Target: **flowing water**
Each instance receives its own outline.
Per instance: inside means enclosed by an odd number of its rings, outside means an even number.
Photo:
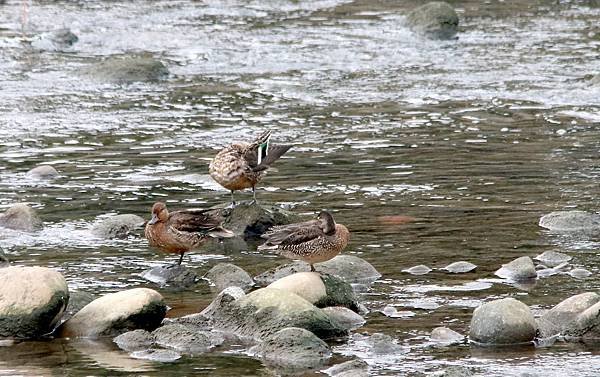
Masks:
[[[111,242],[91,237],[91,224],[113,213],[133,213],[148,218],[151,204],[159,199],[174,207],[211,206],[229,201],[229,194],[208,178],[208,163],[220,147],[234,140],[247,140],[266,128],[274,129],[274,141],[295,144],[260,185],[259,201],[286,205],[306,217],[327,208],[353,232],[346,252],[368,260],[384,275],[363,298],[370,311],[366,325],[347,341],[333,344],[337,362],[356,355],[368,361],[373,375],[416,375],[463,364],[483,376],[557,375],[595,376],[600,368],[598,347],[559,343],[549,347],[493,349],[465,345],[446,348],[429,347],[427,335],[440,324],[466,334],[473,309],[487,300],[511,296],[528,303],[537,314],[575,293],[594,291],[599,285],[598,239],[554,236],[536,225],[540,216],[557,209],[597,210],[599,174],[600,85],[591,85],[589,79],[600,71],[600,10],[593,1],[453,1],[462,23],[457,41],[425,41],[403,26],[406,13],[420,1],[267,0],[179,1],[8,1],[0,3],[0,211],[19,201],[34,206],[44,221],[44,231],[29,234],[0,229],[0,244],[15,264],[49,266],[64,273],[71,289],[99,294],[150,285],[138,275],[148,267],[174,262],[176,258],[155,252],[141,236]],[[0,347],[0,375],[115,375],[137,373],[148,375],[270,375],[268,368],[239,351],[218,352],[165,364],[132,359],[109,342],[59,339]],[[554,249],[573,256],[572,264],[593,272],[588,280],[559,275],[543,278],[527,290],[494,280],[493,272],[503,263],[524,255],[532,256]],[[82,69],[109,56],[134,53],[152,56],[166,64],[171,75],[155,83],[112,84],[81,74]],[[183,262],[201,274],[217,262],[229,260],[255,275],[287,261],[251,251],[224,255],[189,254]],[[199,311],[214,297],[204,282],[192,291],[161,291],[175,316]],[[28,43],[35,34],[67,26],[79,36],[79,42],[64,52],[35,51]],[[361,336],[378,332],[393,336],[409,352],[387,355],[372,354]],[[54,165],[62,176],[52,181],[32,181],[24,172],[41,163]],[[459,259],[478,264],[476,272],[451,276],[439,269]],[[411,313],[403,318],[388,318],[379,312],[386,304]],[[434,270],[418,277],[401,271],[421,263]]]

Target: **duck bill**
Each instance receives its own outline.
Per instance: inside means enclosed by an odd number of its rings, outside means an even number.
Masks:
[[[151,219],[148,221],[148,225],[152,225],[159,221],[157,214],[153,214]]]

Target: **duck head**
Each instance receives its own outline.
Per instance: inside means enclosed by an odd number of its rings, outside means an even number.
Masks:
[[[336,224],[333,217],[329,212],[325,211],[321,211],[317,217],[317,218],[321,223],[321,227],[324,233],[329,235],[334,233],[335,231],[335,226]]]
[[[167,220],[169,215],[166,205],[162,202],[156,202],[153,206],[151,212],[152,216],[150,221],[147,224],[152,225],[158,222],[163,222]]]

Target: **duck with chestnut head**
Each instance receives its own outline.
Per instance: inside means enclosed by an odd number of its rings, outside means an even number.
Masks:
[[[346,247],[349,240],[350,234],[348,230],[344,225],[336,223],[331,213],[325,211],[321,211],[315,220],[304,222],[280,226],[275,226],[261,236],[267,240],[264,244],[259,246],[257,250],[267,250],[291,259],[296,259],[304,261],[310,264],[311,271],[315,271],[313,264],[326,261],[336,256]]]
[[[192,209],[169,212],[165,203],[157,202],[153,206],[151,212],[152,216],[145,226],[145,235],[151,245],[165,252],[180,254],[178,264],[181,264],[185,252],[198,248],[211,238],[226,238],[233,237],[235,234],[221,226],[222,219],[213,211],[204,209]]]

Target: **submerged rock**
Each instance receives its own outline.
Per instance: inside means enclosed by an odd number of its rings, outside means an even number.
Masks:
[[[256,203],[246,202],[238,203],[234,208],[227,208],[219,209],[220,215],[224,218],[223,225],[226,229],[233,231],[236,235],[242,236],[245,240],[256,238],[263,234],[270,228],[277,225],[284,225],[299,221],[299,217],[293,213],[276,206],[262,206]]]
[[[170,348],[182,353],[191,354],[197,354],[206,352],[224,342],[224,338],[220,335],[216,333],[199,329],[192,326],[187,326],[183,324],[174,323],[165,325],[158,328],[152,332],[156,344],[163,347]]]
[[[539,318],[537,322],[539,335],[540,338],[548,338],[552,336],[562,334],[572,329],[575,325],[575,320],[580,314],[600,301],[600,296],[593,292],[587,292],[570,297],[562,301]]]
[[[443,268],[445,270],[451,273],[465,273],[473,271],[478,267],[474,264],[466,261],[459,261],[450,264]]]
[[[145,271],[142,273],[141,277],[162,287],[168,286],[177,289],[185,289],[196,285],[199,279],[195,272],[185,266],[179,265],[161,265]]]
[[[327,369],[322,371],[324,373],[332,377],[369,377],[369,368],[368,363],[363,360],[359,359],[355,359],[339,364],[333,366]]]
[[[209,282],[214,287],[216,291],[220,292],[226,288],[233,286],[241,287],[245,292],[254,286],[254,281],[246,271],[236,265],[228,263],[219,263],[213,267],[202,277]]]
[[[495,272],[495,276],[496,275],[504,279],[515,281],[519,281],[535,279],[537,277],[537,273],[535,267],[531,258],[527,256],[523,256],[512,261],[507,264],[502,265],[502,267]]]
[[[42,228],[42,222],[34,209],[25,204],[20,203],[12,206],[0,215],[0,227],[29,232],[38,230]]]
[[[0,337],[33,338],[39,337],[49,333],[54,329],[67,305],[69,298],[69,293],[66,281],[59,272],[43,267],[28,267],[12,266],[0,269]]]
[[[536,256],[534,259],[538,260],[544,264],[549,267],[555,267],[560,265],[563,263],[570,261],[572,257],[566,254],[561,253],[553,251],[548,251]]]
[[[337,306],[332,306],[321,309],[322,311],[330,317],[334,322],[339,323],[341,327],[345,330],[353,330],[361,327],[366,321],[362,316],[351,310],[345,307]]]
[[[73,46],[78,41],[78,37],[68,28],[59,29],[42,33],[34,37],[31,43],[32,47],[38,50],[54,52],[67,50]]]
[[[600,232],[600,215],[583,211],[555,211],[541,217],[539,221],[539,226],[557,232],[576,232],[593,233]]]
[[[455,331],[445,327],[437,327],[432,330],[430,337],[431,341],[445,346],[449,345],[460,344],[465,342],[466,338],[465,336]]]
[[[528,306],[519,301],[512,298],[505,298],[485,303],[474,310],[471,322],[470,331],[470,339],[475,342],[479,343],[495,345],[503,345],[525,343],[533,342],[536,332],[536,326],[534,318]]]
[[[168,76],[169,72],[166,66],[160,61],[150,56],[124,56],[122,57],[111,57],[93,65],[84,70],[84,73],[95,79],[100,81],[121,84],[126,84],[136,82],[149,82],[158,81]]]
[[[181,358],[181,354],[177,352],[172,350],[162,349],[149,349],[147,350],[135,351],[130,354],[131,357],[138,359],[148,360],[158,362],[173,362]]]
[[[408,318],[413,317],[417,314],[411,311],[398,311],[397,308],[391,305],[386,305],[381,311],[381,313],[388,317],[393,318]]]
[[[93,301],[78,312],[62,326],[62,336],[69,337],[89,337],[112,336],[131,330],[138,329],[153,330],[158,327],[166,314],[167,308],[161,295],[156,291],[146,288],[135,288],[124,291],[108,294]]]
[[[114,239],[121,239],[126,238],[131,234],[141,234],[145,220],[139,216],[131,214],[121,214],[108,217],[93,225],[92,230],[93,235],[99,238]]]
[[[29,177],[40,179],[51,179],[59,176],[59,174],[53,166],[49,165],[40,165],[36,167],[29,170],[26,174]]]
[[[454,38],[458,30],[459,19],[457,14],[453,7],[448,3],[435,1],[420,6],[411,11],[407,16],[406,21],[410,29],[431,39],[438,39],[445,40]]]
[[[432,271],[432,269],[427,266],[423,265],[418,265],[407,269],[403,269],[402,272],[405,272],[414,275],[423,275],[428,273]]]
[[[371,346],[371,352],[375,354],[384,355],[396,354],[400,354],[408,352],[408,350],[398,344],[396,340],[390,336],[386,334],[378,333],[374,333],[367,339],[367,343]]]
[[[575,268],[566,273],[572,277],[580,279],[584,279],[592,275],[592,274],[589,270],[582,268]]]
[[[153,334],[145,330],[141,329],[136,329],[138,330],[129,331],[117,336],[113,340],[117,345],[120,348],[126,351],[138,351],[150,349],[154,344],[155,340]]]

